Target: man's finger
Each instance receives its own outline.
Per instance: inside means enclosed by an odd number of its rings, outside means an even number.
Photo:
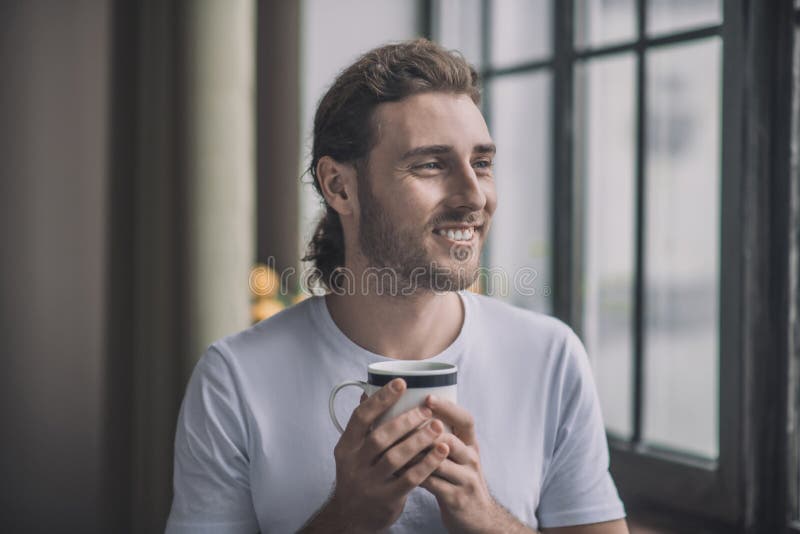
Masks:
[[[477,447],[477,441],[474,426],[474,420],[471,414],[464,408],[446,399],[429,394],[426,398],[426,404],[433,412],[435,417],[440,418],[452,428],[453,433],[462,440],[464,444],[475,447]]]
[[[451,502],[454,495],[457,490],[453,484],[433,473],[422,482],[419,486],[427,490],[435,496],[445,500],[445,502]]]
[[[374,394],[365,400],[355,409],[350,418],[344,433],[343,438],[348,441],[352,440],[351,445],[354,445],[364,439],[370,430],[370,428],[377,418],[395,404],[400,397],[405,392],[406,385],[403,379],[398,378],[391,381]]]
[[[431,475],[445,481],[454,486],[466,485],[470,479],[474,475],[468,467],[458,464],[446,458]]]
[[[479,462],[479,458],[475,450],[465,444],[463,441],[453,434],[448,433],[443,435],[436,441],[441,441],[447,443],[450,449],[448,458],[454,462],[462,465],[473,466]]]

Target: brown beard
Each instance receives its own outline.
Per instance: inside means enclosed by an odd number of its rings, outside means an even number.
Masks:
[[[441,266],[432,259],[423,242],[424,238],[411,229],[399,229],[392,222],[378,198],[374,196],[369,183],[369,177],[359,171],[358,178],[358,192],[359,204],[361,208],[358,235],[361,252],[368,261],[370,266],[382,270],[375,278],[381,285],[378,289],[389,290],[384,279],[384,274],[394,278],[395,287],[413,294],[417,289],[441,291],[459,291],[471,286],[479,274],[477,268],[469,268],[466,264],[452,268]]]

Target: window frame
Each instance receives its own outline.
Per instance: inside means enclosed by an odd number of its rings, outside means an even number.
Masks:
[[[736,104],[741,95],[733,81],[741,77],[736,51],[737,37],[741,35],[741,20],[735,15],[733,2],[723,2],[723,19],[720,25],[662,34],[654,38],[646,36],[647,0],[636,0],[638,37],[633,46],[637,56],[637,111],[635,252],[634,291],[633,435],[630,441],[609,435],[612,473],[627,506],[640,516],[670,526],[671,520],[664,516],[679,512],[683,518],[677,526],[697,528],[701,522],[708,528],[724,530],[728,524],[741,524],[739,501],[741,442],[737,437],[741,434],[739,391],[742,358],[741,345],[735,338],[742,325],[742,316],[736,312],[743,301],[740,264],[729,260],[739,254],[742,225],[738,207],[741,201],[741,177],[732,164],[733,156],[740,152],[738,132],[741,126],[741,117]],[[718,404],[719,448],[717,459],[711,460],[690,454],[673,451],[643,442],[643,423],[645,339],[645,224],[646,217],[647,75],[646,52],[661,46],[695,41],[717,35],[722,40],[722,89],[720,199],[719,344],[718,364],[719,380]],[[574,321],[582,316],[578,311],[569,310],[567,317]]]
[[[800,534],[800,38],[800,2],[789,2],[790,6],[780,14],[785,17],[791,9],[791,27],[778,33],[778,46],[782,53],[777,59],[779,73],[785,73],[787,80],[779,80],[780,90],[777,95],[777,105],[788,105],[792,116],[781,121],[777,126],[776,139],[788,139],[790,143],[779,143],[776,160],[778,168],[777,175],[787,177],[787,187],[779,189],[778,193],[785,193],[785,216],[787,231],[786,240],[788,244],[785,262],[787,272],[786,311],[782,310],[787,318],[785,338],[785,386],[782,421],[786,421],[787,433],[778,440],[782,447],[779,457],[786,464],[779,464],[776,474],[783,481],[784,508],[781,515],[786,521],[785,533]]]
[[[581,288],[583,256],[583,189],[573,170],[575,135],[573,127],[574,68],[578,61],[632,50],[637,56],[636,249],[634,336],[634,436],[630,441],[609,435],[612,473],[630,516],[662,527],[701,532],[730,532],[751,529],[800,534],[800,523],[790,518],[800,491],[789,470],[797,468],[800,418],[788,407],[797,405],[800,387],[790,385],[791,376],[800,376],[800,324],[789,324],[792,305],[796,317],[800,304],[797,288],[790,283],[790,255],[800,250],[800,238],[789,230],[792,221],[799,221],[798,207],[789,203],[798,186],[800,140],[785,109],[792,109],[792,54],[795,26],[800,27],[800,12],[791,0],[779,0],[778,4],[740,0],[722,0],[723,21],[718,25],[648,37],[645,32],[647,0],[635,0],[638,34],[635,41],[598,47],[574,47],[574,0],[552,0],[553,54],[550,58],[496,70],[489,65],[491,40],[490,0],[482,0],[482,75],[484,82],[484,113],[491,128],[490,81],[496,77],[551,68],[553,83],[552,214],[552,232],[553,314],[571,325],[580,334],[582,327]],[[722,62],[719,323],[719,457],[714,461],[645,444],[641,441],[644,328],[644,233],[646,71],[645,52],[653,47],[694,40],[714,35],[722,38]],[[439,2],[432,0],[423,2],[432,22],[425,26],[429,37],[435,37]],[[797,423],[792,432],[784,432],[790,413]],[[795,115],[800,90],[795,88]]]

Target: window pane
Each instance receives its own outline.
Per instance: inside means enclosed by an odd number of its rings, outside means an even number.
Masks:
[[[575,47],[580,48],[596,47],[636,40],[636,12],[634,0],[577,0],[575,4]]]
[[[663,47],[647,52],[647,98],[645,294],[644,437],[648,441],[713,458],[718,454],[718,342],[720,147],[720,97],[721,41],[715,37],[687,44]]]
[[[435,15],[435,39],[446,48],[459,50],[469,62],[477,68],[481,69],[482,25],[481,0],[439,0],[438,5],[438,11]]]
[[[722,23],[722,0],[648,0],[647,13],[647,34],[651,36],[659,34],[695,29],[701,27],[717,25]]]
[[[593,367],[606,426],[609,431],[623,438],[630,438],[632,434],[632,365],[633,351],[632,318],[634,297],[635,241],[635,86],[636,62],[634,54],[625,54],[579,64],[576,68],[576,130],[577,136],[575,170],[585,192],[585,228],[583,336]]]
[[[505,297],[499,284],[490,281],[489,294],[504,297],[516,305],[544,312],[551,312],[550,241],[550,224],[551,98],[551,75],[548,70],[497,78],[490,86],[492,134],[498,149],[495,170],[498,205],[492,225],[489,247],[489,265],[494,272],[501,269],[507,281],[508,290]]]
[[[551,54],[551,31],[552,21],[550,0],[495,0],[490,3],[491,13],[491,59],[493,67],[505,67],[528,61],[545,58]]]

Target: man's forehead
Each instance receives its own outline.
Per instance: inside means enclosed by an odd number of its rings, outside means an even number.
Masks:
[[[467,95],[459,95],[447,93],[422,93],[397,102],[384,103],[378,106],[374,118],[379,144],[391,145],[392,151],[403,154],[417,147],[430,145],[447,146],[456,149],[469,149],[491,145],[492,141],[482,115],[477,107]]]

